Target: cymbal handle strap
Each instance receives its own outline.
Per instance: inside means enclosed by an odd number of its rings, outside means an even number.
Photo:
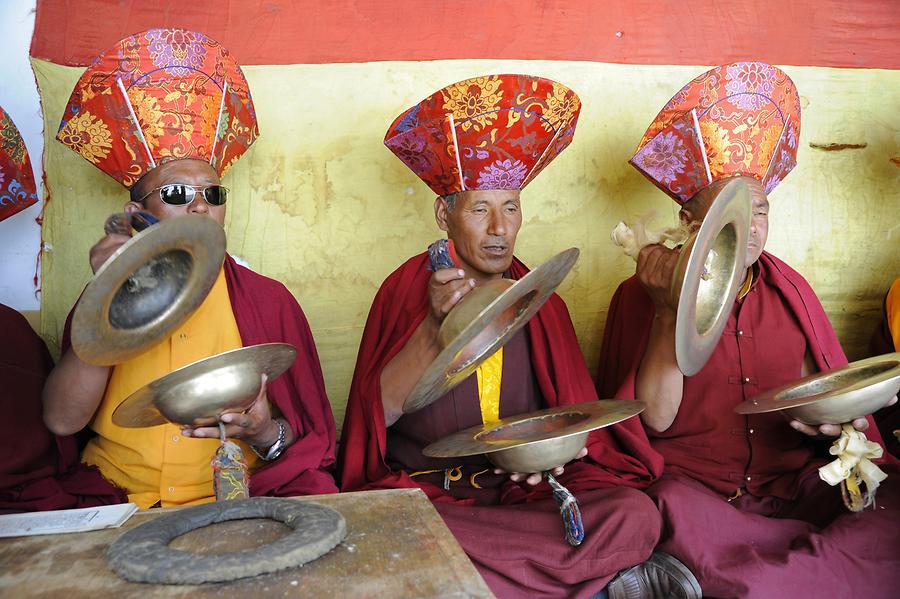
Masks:
[[[564,528],[566,541],[573,547],[579,546],[583,542],[585,533],[580,507],[574,495],[565,487],[558,482],[552,474],[546,471],[544,475],[553,492],[553,495],[560,508],[560,513]]]

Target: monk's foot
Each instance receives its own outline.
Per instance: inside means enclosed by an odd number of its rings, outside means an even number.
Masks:
[[[702,595],[699,583],[689,568],[673,556],[660,552],[654,552],[647,561],[623,571],[608,585],[607,590],[609,599],[701,599]]]

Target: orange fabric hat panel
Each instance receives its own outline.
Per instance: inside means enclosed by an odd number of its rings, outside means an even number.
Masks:
[[[64,112],[57,139],[123,185],[129,188],[151,169],[169,160],[191,158],[208,161],[221,177],[249,147],[259,134],[255,113],[248,85],[243,73],[227,49],[201,33],[178,29],[152,29],[121,40],[114,48],[98,57],[78,81]]]
[[[36,203],[38,199],[34,177],[28,152],[21,134],[7,113],[0,107],[0,222]]]
[[[629,162],[678,203],[683,203],[714,181],[740,175],[753,176],[761,182],[766,192],[770,192],[795,167],[800,129],[800,107],[798,93],[791,79],[780,69],[761,62],[738,62],[709,70],[686,85],[666,104],[645,133],[636,153]]]
[[[439,196],[467,190],[502,189],[522,189],[546,166],[571,143],[581,106],[578,96],[564,85],[547,79],[525,75],[493,75],[464,80],[441,89],[398,116],[385,135],[384,144]]]

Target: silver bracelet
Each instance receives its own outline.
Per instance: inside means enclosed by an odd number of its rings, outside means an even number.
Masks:
[[[254,445],[250,445],[251,449],[263,460],[270,461],[277,459],[283,452],[285,448],[286,436],[286,428],[283,422],[279,419],[273,419],[279,428],[278,436],[276,440],[266,451],[262,451]]]

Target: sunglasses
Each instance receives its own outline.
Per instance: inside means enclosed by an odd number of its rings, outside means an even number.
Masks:
[[[189,205],[196,199],[198,192],[202,193],[204,199],[209,205],[220,206],[226,203],[228,193],[228,189],[221,185],[199,186],[177,183],[171,183],[159,187],[153,190],[140,199],[139,202],[143,202],[151,195],[158,192],[160,198],[164,203],[175,206],[184,206]]]

